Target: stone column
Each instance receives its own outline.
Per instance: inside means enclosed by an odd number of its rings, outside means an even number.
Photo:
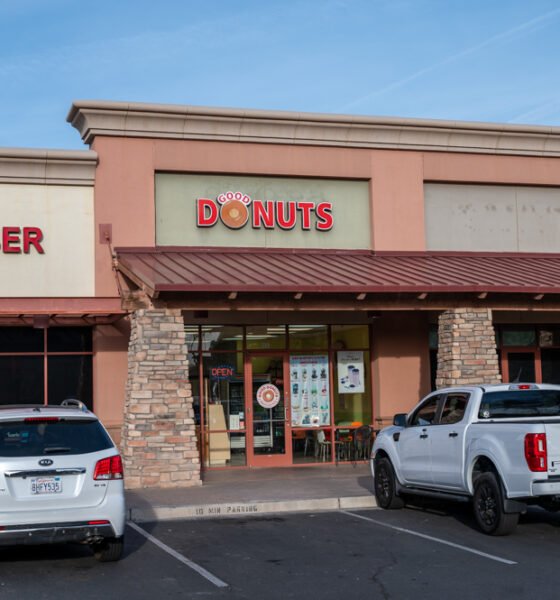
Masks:
[[[122,441],[122,450],[125,472],[125,484],[128,489],[151,487],[186,487],[200,484],[200,463],[197,445],[190,383],[188,383],[188,364],[183,319],[180,310],[142,308],[131,313],[131,330],[128,355],[128,373]]]
[[[492,323],[491,309],[467,308],[460,308],[446,311],[439,316],[438,345],[438,355],[436,385],[439,388],[455,385],[473,385],[485,383],[501,383],[496,346],[495,333]]]

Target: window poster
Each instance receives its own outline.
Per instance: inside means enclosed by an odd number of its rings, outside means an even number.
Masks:
[[[364,360],[362,351],[337,351],[337,358],[338,388],[338,394],[360,393],[364,393],[365,389],[364,378]]]
[[[290,361],[291,420],[294,427],[314,426],[316,427],[330,425],[329,363],[327,355],[291,355]]]

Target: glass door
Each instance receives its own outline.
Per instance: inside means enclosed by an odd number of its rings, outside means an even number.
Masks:
[[[247,459],[249,466],[260,467],[292,465],[292,451],[289,406],[286,390],[287,390],[287,367],[285,354],[254,354],[250,353],[247,362],[246,381],[251,382],[246,387],[246,402],[248,445]]]

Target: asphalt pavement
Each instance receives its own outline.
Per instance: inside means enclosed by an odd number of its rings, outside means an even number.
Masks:
[[[324,600],[347,598],[396,599],[449,598],[474,599],[498,597],[545,600],[558,598],[557,579],[557,559],[560,536],[560,516],[535,509],[522,518],[517,530],[512,536],[497,538],[483,535],[476,530],[468,506],[430,503],[397,511],[361,510],[256,516],[221,519],[182,520],[154,523],[132,524],[128,527],[125,558],[118,563],[98,564],[86,548],[76,546],[9,549],[0,549],[0,598],[68,599],[111,598],[217,598],[263,600],[320,598]]]

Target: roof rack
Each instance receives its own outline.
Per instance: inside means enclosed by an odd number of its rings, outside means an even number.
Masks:
[[[47,405],[43,404],[0,404],[0,410],[28,409],[32,409],[39,412],[42,410],[55,410],[61,408],[74,408],[88,413],[88,409],[82,401],[74,398],[69,398],[62,401],[60,405],[52,404]]]
[[[75,398],[67,398],[62,401],[60,405],[62,407],[72,408],[76,408],[84,412],[87,412],[87,408],[83,402]]]

